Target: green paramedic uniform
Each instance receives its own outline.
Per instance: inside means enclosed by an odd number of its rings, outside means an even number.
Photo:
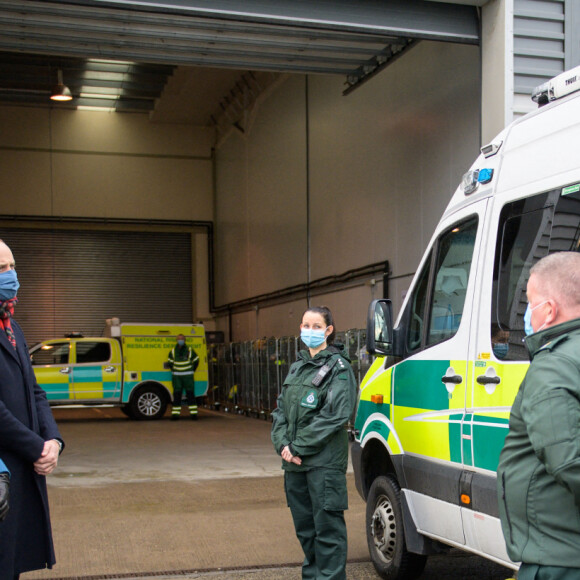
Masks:
[[[172,413],[172,420],[178,419],[181,412],[182,394],[185,390],[190,415],[192,419],[197,420],[198,410],[195,394],[194,371],[199,362],[199,358],[194,350],[186,345],[176,345],[170,352],[168,358],[169,365],[172,371],[173,400]]]
[[[580,319],[575,319],[545,329],[529,336],[525,340],[532,361],[511,408],[508,432],[498,466],[498,498],[500,517],[509,557],[515,562],[523,562],[518,577],[522,580],[578,580],[580,576]]]
[[[302,458],[301,466],[283,461],[287,502],[292,514],[297,535],[305,555],[302,570],[302,578],[312,580],[327,579],[344,580],[346,576],[347,539],[344,510],[348,508],[346,473],[348,458],[348,436],[345,426],[353,414],[357,392],[357,386],[350,362],[340,345],[330,345],[312,358],[307,350],[300,352],[297,360],[291,367],[285,380],[274,411],[271,438],[278,455],[287,444],[294,455]]]

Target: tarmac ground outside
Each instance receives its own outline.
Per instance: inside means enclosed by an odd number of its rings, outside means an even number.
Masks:
[[[228,580],[299,579],[302,554],[285,500],[280,459],[271,448],[269,421],[201,408],[199,421],[191,421],[184,414],[180,421],[130,421],[116,408],[53,409],[66,445],[57,470],[48,479],[49,494],[57,563],[53,569],[22,574],[21,580],[116,580],[131,578],[146,580],[175,580],[179,579]],[[369,558],[365,533],[365,504],[356,491],[350,467],[347,475],[350,509],[345,513],[349,538],[347,575],[350,580],[378,579]],[[448,555],[431,557],[421,578],[432,580],[449,578],[503,580],[513,575],[510,570],[477,557],[452,549]]]

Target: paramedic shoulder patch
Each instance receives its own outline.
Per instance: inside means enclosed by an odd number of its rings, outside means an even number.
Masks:
[[[310,390],[307,395],[303,397],[300,403],[302,407],[313,409],[317,407],[318,401],[318,395],[316,391]]]

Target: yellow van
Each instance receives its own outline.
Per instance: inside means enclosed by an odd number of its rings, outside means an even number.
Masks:
[[[199,397],[206,394],[208,382],[207,350],[204,327],[198,324],[152,324],[118,323],[114,322],[107,325],[109,337],[74,337],[44,341],[30,348],[30,354],[34,371],[39,385],[45,390],[50,405],[83,405],[87,406],[110,405],[118,406],[131,418],[148,420],[162,418],[172,397],[171,372],[164,367],[170,350],[175,345],[177,334],[183,334],[186,338],[186,343],[196,351],[200,361],[195,373],[195,395]]]

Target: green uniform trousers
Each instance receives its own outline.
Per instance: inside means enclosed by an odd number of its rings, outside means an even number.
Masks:
[[[522,564],[518,573],[518,580],[580,580],[580,569],[576,568],[553,566],[544,566],[533,564]]]
[[[188,375],[172,375],[173,397],[173,401],[172,416],[179,416],[181,410],[182,398],[184,390],[189,409],[190,415],[197,415],[198,411],[197,402],[195,395],[195,391],[194,374]]]
[[[348,499],[345,474],[340,471],[320,468],[298,472],[285,471],[285,489],[288,505],[291,511],[297,536],[305,555],[302,570],[302,580],[346,580],[347,534],[344,512],[348,507]]]

